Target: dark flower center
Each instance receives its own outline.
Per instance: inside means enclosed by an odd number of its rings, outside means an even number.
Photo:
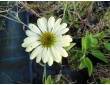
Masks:
[[[40,38],[41,44],[45,47],[50,47],[55,44],[56,40],[56,38],[55,34],[54,34],[50,32],[46,32],[42,33],[42,34]]]

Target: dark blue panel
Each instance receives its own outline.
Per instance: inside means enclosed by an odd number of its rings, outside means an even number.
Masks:
[[[21,47],[21,42],[22,44],[24,37],[25,39],[25,33],[23,29],[23,25],[14,21],[7,19],[6,20],[6,29],[2,31],[0,31],[0,83],[32,83],[32,70],[31,63],[32,63],[29,59],[29,54],[24,51],[24,48]],[[19,15],[24,23],[27,24],[28,22],[28,13],[26,12],[20,12]]]

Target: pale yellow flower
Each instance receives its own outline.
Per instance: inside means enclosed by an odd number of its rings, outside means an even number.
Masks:
[[[36,57],[36,62],[38,63],[42,60],[43,63],[48,63],[49,67],[50,66],[52,65],[54,61],[58,63],[60,63],[62,59],[62,57],[67,57],[68,55],[68,54],[64,48],[65,47],[69,46],[72,41],[72,39],[70,35],[64,35],[67,31],[68,33],[69,28],[67,28],[67,24],[65,23],[61,23],[61,18],[59,18],[59,19],[55,21],[55,19],[52,15],[48,20],[44,17],[38,19],[37,22],[37,26],[34,24],[29,24],[29,30],[26,30],[26,34],[28,37],[24,39],[24,41],[21,46],[26,48],[26,52],[31,52],[30,57],[30,59],[35,59]]]

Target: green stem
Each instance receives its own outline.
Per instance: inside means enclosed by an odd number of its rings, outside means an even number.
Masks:
[[[66,1],[64,5],[63,15],[63,19],[64,21],[66,11],[67,9],[67,3]]]

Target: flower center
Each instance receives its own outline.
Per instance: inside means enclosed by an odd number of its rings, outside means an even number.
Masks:
[[[42,34],[40,38],[41,44],[45,47],[52,47],[50,46],[54,45],[55,41],[56,43],[56,38],[55,34],[54,34],[50,32],[46,32],[42,33]]]

